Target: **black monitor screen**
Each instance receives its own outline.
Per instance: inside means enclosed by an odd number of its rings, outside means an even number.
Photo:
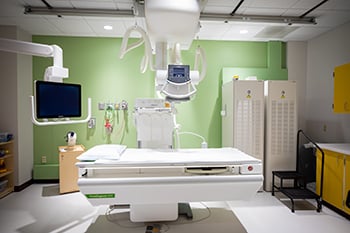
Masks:
[[[81,84],[60,83],[43,81],[35,81],[36,103],[36,112],[37,118],[52,118],[75,117],[81,117]]]

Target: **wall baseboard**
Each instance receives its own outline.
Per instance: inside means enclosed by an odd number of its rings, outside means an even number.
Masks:
[[[32,184],[33,184],[33,179],[32,179],[30,180],[29,180],[26,182],[18,186],[14,186],[14,192],[19,192],[23,190]]]
[[[43,184],[58,183],[59,183],[59,179],[36,179],[32,181],[34,182],[33,183]]]

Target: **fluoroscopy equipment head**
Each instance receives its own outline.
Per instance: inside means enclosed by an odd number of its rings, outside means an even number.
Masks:
[[[181,50],[189,48],[196,34],[199,30],[200,5],[202,1],[194,0],[179,0],[175,1],[169,0],[146,0],[144,9],[147,32],[141,27],[136,24],[128,29],[124,35],[120,51],[120,58],[123,58],[127,52],[144,44],[144,55],[141,62],[140,70],[143,74],[148,67],[155,72],[155,87],[158,97],[166,99],[170,101],[185,101],[194,96],[197,90],[195,87],[205,77],[206,71],[206,60],[204,50],[199,47],[196,50],[194,66],[192,68],[182,62],[181,54]],[[139,40],[128,45],[128,40],[133,31],[140,35]]]

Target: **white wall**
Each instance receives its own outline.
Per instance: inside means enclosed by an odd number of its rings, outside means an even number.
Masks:
[[[315,140],[319,142],[350,142],[350,115],[333,113],[332,107],[333,101],[333,70],[335,66],[350,62],[350,22],[309,41],[308,40],[307,59],[306,107],[306,125],[307,133]]]
[[[0,79],[0,106],[1,110],[0,117],[0,132],[8,132],[14,134],[15,142],[15,165],[14,182],[15,186],[19,186],[32,179],[33,157],[33,125],[30,119],[30,104],[28,96],[32,94],[32,57],[30,56],[0,51],[0,68],[1,72]],[[5,38],[31,41],[31,35],[19,30],[13,26],[0,26],[0,37]]]
[[[24,55],[17,55],[17,93],[18,103],[17,107],[18,117],[17,115],[18,123],[18,168],[18,173],[17,184],[20,185],[32,179],[33,164],[34,164],[33,160],[34,158],[33,153],[34,149],[33,142],[33,125],[31,121],[31,111],[30,98],[28,97],[32,95],[33,84],[32,73],[32,56]],[[32,39],[31,35],[23,31],[17,30],[17,39],[25,41],[31,41]]]
[[[306,130],[305,115],[306,103],[305,105],[306,93],[306,89],[307,59],[307,42],[287,42],[287,57],[288,79],[291,80],[296,80],[297,86],[297,99],[298,109],[297,107],[298,115],[298,129]]]

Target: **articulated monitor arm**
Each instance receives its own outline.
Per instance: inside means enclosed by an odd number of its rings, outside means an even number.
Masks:
[[[68,69],[63,67],[63,54],[62,50],[59,46],[55,45],[48,45],[42,44],[23,41],[13,40],[0,38],[0,50],[4,51],[24,54],[29,55],[45,57],[53,57],[53,66],[48,67],[45,72],[44,76],[44,80],[46,81],[59,82],[63,82],[63,78],[68,78]]]
[[[48,45],[30,42],[22,41],[0,38],[0,51],[3,51],[17,53],[35,56],[48,57],[53,57],[53,66],[49,66],[45,71],[44,77],[44,81],[57,82],[63,82],[63,78],[68,78],[68,69],[63,67],[63,51],[59,46],[55,45]],[[35,115],[34,96],[30,96],[31,100],[32,112],[32,121],[34,124],[42,126],[47,125],[69,124],[78,123],[86,123],[91,117],[91,100],[92,99],[88,98],[88,116],[83,120],[73,120],[46,122],[41,122],[36,119]]]

